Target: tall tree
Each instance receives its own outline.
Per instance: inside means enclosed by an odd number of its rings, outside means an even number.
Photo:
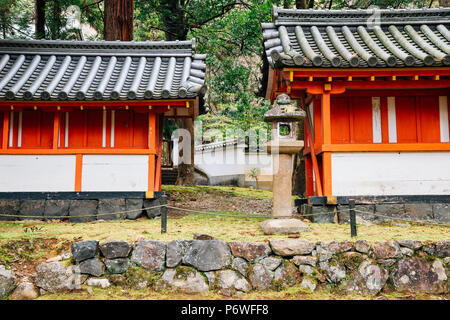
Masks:
[[[45,38],[45,0],[35,0],[35,38],[37,39],[41,39]]]
[[[118,40],[125,41],[133,41],[133,32],[134,10],[134,0],[104,0],[104,39],[110,41]]]

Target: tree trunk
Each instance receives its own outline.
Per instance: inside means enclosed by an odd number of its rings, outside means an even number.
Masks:
[[[134,0],[104,0],[104,40],[111,41],[117,40],[126,41],[133,41],[133,28],[134,6]]]
[[[295,1],[296,9],[306,9],[307,7],[307,1],[305,0],[297,0]]]
[[[37,39],[41,39],[45,38],[45,0],[35,0],[35,38]]]
[[[162,10],[161,19],[162,20],[167,41],[173,41],[178,40],[182,41],[187,39],[188,30],[184,16],[184,12],[181,7],[184,3],[183,0],[166,0],[161,2],[161,7],[165,8]],[[193,119],[179,119],[178,124],[179,128],[188,130],[191,135],[191,164],[181,163],[178,166],[178,175],[176,185],[195,185],[194,168],[194,134]]]
[[[59,1],[60,0],[53,0],[52,17],[52,22],[50,26],[51,39],[59,39],[60,37],[61,23],[61,7]]]

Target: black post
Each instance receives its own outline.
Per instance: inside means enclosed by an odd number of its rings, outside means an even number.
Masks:
[[[168,210],[166,206],[164,206],[160,208],[161,210],[161,234],[167,232],[167,210]],[[163,195],[160,199],[160,204],[163,205],[167,205],[167,196]]]
[[[356,218],[355,213],[355,200],[349,200],[350,218],[351,233],[351,237],[353,237],[357,236]]]

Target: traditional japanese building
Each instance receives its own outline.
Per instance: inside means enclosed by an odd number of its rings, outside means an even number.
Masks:
[[[48,208],[55,215],[67,215],[78,206],[86,213],[114,212],[142,206],[142,199],[157,199],[161,194],[161,159],[164,118],[194,117],[199,111],[199,101],[205,92],[205,55],[195,54],[195,41],[157,42],[103,42],[4,40],[0,42],[0,118],[4,124],[0,126],[0,213],[43,216]],[[116,205],[104,199],[116,199]],[[135,199],[129,205],[125,199]],[[70,208],[64,200],[71,200]],[[23,199],[37,200],[31,203]],[[53,202],[62,200],[58,205]]]
[[[395,211],[399,214],[409,213],[417,218],[433,218],[439,220],[439,214],[450,220],[450,164],[449,114],[450,74],[450,9],[366,10],[302,10],[282,9],[274,7],[272,23],[262,23],[266,68],[260,93],[273,102],[279,93],[288,93],[308,113],[305,122],[305,155],[307,191],[310,204],[346,204],[349,199],[356,199],[358,203],[372,205],[365,210],[373,212],[387,210]],[[421,203],[423,207],[411,207],[409,203]],[[390,202],[390,209],[383,204]]]

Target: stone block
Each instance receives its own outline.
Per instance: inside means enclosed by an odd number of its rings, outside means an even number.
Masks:
[[[97,220],[97,212],[98,200],[71,200],[70,204],[69,213],[69,222],[88,222]]]
[[[384,217],[377,216],[376,222],[385,222],[394,220],[403,219],[407,218],[405,212],[405,205],[403,204],[376,204],[375,207],[375,214],[378,214],[384,216]]]
[[[271,219],[263,221],[260,225],[263,230],[264,234],[269,235],[278,233],[285,234],[289,234],[298,233],[306,231],[310,231],[310,227],[306,223],[301,221],[297,219]]]
[[[142,215],[142,211],[144,200],[142,199],[126,199],[125,201],[126,211],[133,210],[137,210],[137,211],[126,212],[126,218],[132,220],[134,220],[138,218]]]
[[[432,204],[428,203],[408,203],[406,204],[405,205],[405,214],[407,218],[414,220],[433,220],[433,211]]]
[[[20,209],[20,200],[14,199],[1,199],[0,202],[0,221],[11,221],[18,220],[19,211]],[[3,215],[16,215],[16,217],[2,216]]]
[[[46,200],[44,212],[44,217],[66,217],[70,214],[69,213],[70,200]],[[65,218],[61,218],[59,219],[63,219]]]
[[[20,205],[19,215],[20,215],[19,219],[22,220],[42,220],[44,215],[45,204],[45,200],[23,199],[25,200],[21,200]]]
[[[335,210],[334,212],[335,206],[312,206],[312,208],[311,212],[312,216],[306,216],[304,217],[311,221],[317,223],[332,223],[334,222]]]
[[[125,210],[126,210],[125,199],[98,199],[97,218],[99,220],[116,220],[125,219],[126,215]]]
[[[433,215],[435,221],[441,223],[450,223],[450,204],[446,203],[442,203],[440,204],[434,204],[432,205]]]

